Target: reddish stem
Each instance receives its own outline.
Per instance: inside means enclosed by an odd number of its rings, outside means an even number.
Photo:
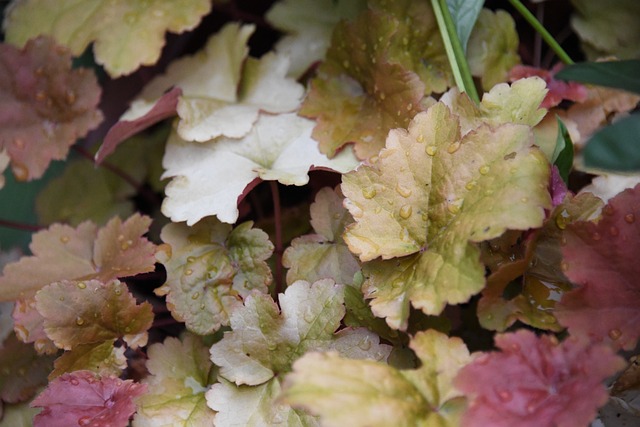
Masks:
[[[118,167],[106,161],[104,161],[97,166],[103,167],[121,178],[126,182],[132,186],[137,191],[141,191],[142,187],[142,184]],[[76,145],[72,147],[76,152],[89,160],[95,164],[94,156],[82,147]]]
[[[275,243],[276,264],[275,269],[275,292],[276,296],[283,291],[283,272],[282,259],[283,249],[282,234],[281,211],[279,189],[276,181],[271,181],[269,182],[271,190],[274,208]]]
[[[36,232],[44,229],[47,227],[37,225],[29,224],[8,220],[0,219],[0,226],[3,227],[19,230],[31,232]]]

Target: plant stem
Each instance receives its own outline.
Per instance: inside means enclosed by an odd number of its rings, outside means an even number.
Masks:
[[[573,61],[549,32],[544,27],[528,9],[524,6],[520,0],[509,0],[510,3],[524,18],[542,37],[543,39],[555,53],[562,62],[567,65],[575,63]]]
[[[480,102],[462,45],[456,31],[454,23],[445,0],[431,0],[432,5],[438,24],[445,48],[454,77],[456,84],[461,92],[466,92],[471,99],[478,103]]]
[[[281,213],[279,189],[276,181],[269,181],[274,208],[275,245],[276,262],[275,269],[275,295],[277,296],[283,289],[283,272],[282,259],[283,251],[282,232]]]
[[[37,225],[27,224],[9,220],[0,219],[0,227],[4,227],[24,231],[32,232],[36,232],[44,229],[45,227]]]

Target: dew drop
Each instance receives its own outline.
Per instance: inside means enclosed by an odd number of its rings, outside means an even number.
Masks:
[[[490,169],[490,167],[486,165],[485,165],[481,167],[480,167],[479,171],[481,175],[485,175],[489,173]]]
[[[528,202],[528,198],[527,197],[523,197],[519,200],[523,203],[527,203]]]
[[[416,139],[417,142],[419,143],[423,143],[424,141],[424,136],[423,134],[419,134]]]
[[[606,215],[611,216],[615,213],[615,209],[609,204],[607,204],[603,209],[603,213]]]
[[[363,340],[358,343],[358,347],[362,350],[364,351],[368,351],[371,349],[372,345],[372,343],[368,336],[363,339]]]
[[[506,390],[505,390],[498,392],[498,395],[501,401],[506,402],[510,401],[513,397],[512,393]]]
[[[556,320],[554,316],[548,313],[542,313],[540,316],[540,322],[544,324],[552,324],[556,323]]]
[[[404,285],[403,281],[400,279],[396,279],[392,281],[391,286],[391,287],[395,289],[400,288]]]
[[[612,329],[608,332],[608,336],[614,341],[618,339],[622,336],[622,332],[618,329]]]
[[[488,196],[489,196],[493,195],[494,191],[493,189],[486,189],[485,191],[485,195]]]
[[[615,226],[611,226],[609,230],[610,234],[613,236],[618,236],[619,234],[619,229]]]
[[[59,301],[64,301],[65,299],[65,297],[64,296],[60,296],[59,299]]]
[[[597,241],[601,240],[601,236],[598,232],[594,232],[592,235],[592,239],[595,241]]]
[[[564,272],[568,271],[569,267],[567,263],[564,261],[563,260],[560,264],[560,267],[563,272]]]
[[[75,386],[79,385],[79,381],[76,378],[72,378],[70,381],[71,384]]]
[[[25,141],[20,138],[15,138],[14,141],[14,145],[19,149],[23,149],[25,144],[24,142]]]
[[[28,170],[25,166],[18,163],[14,163],[12,166],[12,170],[17,181],[24,181],[28,178],[29,172],[28,174]]]
[[[196,292],[191,295],[191,299],[196,300],[200,297],[200,296],[199,292]]]
[[[199,308],[201,309],[199,310],[203,310],[201,311],[205,310],[205,305],[206,304],[202,303]]]
[[[275,351],[277,348],[277,343],[272,341],[269,341],[267,344],[267,348],[271,351]]]
[[[91,417],[89,416],[84,416],[78,419],[78,425],[83,426],[88,426],[91,422]]]
[[[60,242],[64,244],[68,243],[70,240],[71,239],[67,236],[61,236],[60,238]]]
[[[412,206],[410,205],[403,205],[400,209],[399,213],[400,217],[404,219],[408,219],[412,214]]]
[[[555,222],[558,228],[562,230],[564,230],[569,222],[571,222],[572,219],[566,209],[563,209],[555,218]]]
[[[193,263],[195,261],[195,257],[191,256],[187,257],[187,262],[189,263]]]
[[[451,154],[455,153],[460,147],[460,142],[456,142],[452,144],[447,148],[447,152]]]
[[[533,414],[535,412],[536,408],[535,404],[531,403],[527,405],[526,409],[529,414]]]
[[[131,246],[133,242],[131,240],[127,240],[127,241],[122,243],[120,247],[121,247],[121,250],[126,250]]]
[[[385,93],[381,92],[379,96],[380,100],[385,100],[386,96]]]
[[[398,183],[396,187],[396,190],[398,194],[405,198],[407,198],[412,195],[412,190],[409,188],[404,186],[399,183]]]
[[[114,291],[115,295],[120,296],[122,294],[122,290],[120,288],[116,288]]]
[[[75,322],[78,326],[82,326],[85,322],[83,318],[81,317],[77,317]]]
[[[311,323],[315,320],[315,315],[313,311],[310,307],[307,307],[304,312],[303,315],[304,322]]]
[[[428,221],[428,214],[425,212],[424,211],[421,215],[422,220],[426,222]]]
[[[68,105],[72,105],[76,100],[76,95],[74,91],[69,89],[66,91],[65,98],[65,99]]]
[[[380,206],[376,206],[374,209],[374,213],[377,214],[379,214],[381,212],[382,208]]]
[[[435,146],[427,146],[425,151],[429,156],[433,156],[436,154],[437,150]]]
[[[45,348],[47,343],[46,340],[41,339],[34,341],[34,347],[38,353],[42,353],[43,352]]]
[[[635,222],[635,215],[632,213],[626,214],[624,218],[627,223],[631,224]]]
[[[376,194],[376,189],[372,186],[370,187],[365,188],[362,190],[362,194],[365,199],[372,199]]]
[[[184,274],[187,276],[189,276],[193,274],[193,270],[191,269],[187,269]]]
[[[469,181],[465,186],[465,188],[469,191],[471,191],[476,185],[477,184],[476,181]]]
[[[408,103],[406,107],[407,112],[408,111],[412,111],[411,110],[413,107],[412,103]]]
[[[86,289],[86,284],[83,282],[78,282],[77,285],[78,288],[81,289]]]

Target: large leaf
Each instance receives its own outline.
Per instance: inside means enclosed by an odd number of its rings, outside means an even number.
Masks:
[[[532,135],[529,126],[510,124],[499,107],[489,101],[492,97],[486,96],[482,106],[465,117],[454,114],[441,102],[415,118],[407,130],[392,131],[378,159],[343,177],[342,190],[346,197],[345,204],[357,222],[345,231],[345,241],[362,262],[382,258],[365,264],[364,273],[367,278],[363,290],[368,298],[373,298],[371,305],[375,314],[386,318],[391,327],[406,329],[410,304],[428,314],[439,314],[447,303],[463,303],[484,286],[484,268],[479,261],[479,251],[473,243],[498,237],[507,229],[524,229],[540,226],[550,202],[546,188],[549,176],[549,168],[541,152],[532,147]],[[492,112],[487,120],[495,126],[476,125],[461,136],[461,120],[463,130],[476,120],[480,124],[483,106]],[[533,114],[524,110],[517,117]]]
[[[329,159],[318,151],[317,142],[311,138],[313,122],[293,114],[262,115],[248,134],[240,140],[223,137],[203,143],[185,142],[175,132],[170,137],[163,162],[166,169],[163,177],[175,177],[166,187],[167,196],[161,210],[174,221],[186,221],[191,225],[208,215],[216,215],[221,222],[234,223],[238,218],[237,204],[248,191],[261,180],[276,180],[286,185],[305,185],[309,180],[308,171],[313,168],[329,169],[343,173],[351,170],[358,164],[351,150],[346,149],[333,159]],[[224,185],[211,185],[217,182]]]
[[[620,89],[640,94],[640,78],[637,73],[640,68],[640,60],[634,60],[617,61],[601,62],[589,62],[573,64],[566,67],[556,74],[557,78],[564,80],[578,81],[578,82]]]
[[[470,361],[468,349],[459,338],[450,338],[433,330],[416,334],[410,344],[422,365],[413,370],[400,370],[379,362],[368,360],[351,360],[343,358],[335,353],[309,353],[296,362],[292,373],[286,377],[283,396],[286,402],[320,416],[324,426],[334,427],[345,426],[361,427],[410,426],[440,426],[453,427],[459,425],[459,419],[466,401],[452,385],[452,380],[457,374],[459,369]]]
[[[167,305],[175,318],[186,323],[187,329],[202,335],[213,333],[223,325],[228,325],[230,316],[242,306],[242,299],[248,296],[252,289],[265,293],[272,280],[272,274],[266,262],[273,252],[273,247],[266,234],[262,230],[252,228],[253,222],[244,222],[232,230],[230,225],[221,223],[214,218],[198,222],[194,227],[176,223],[166,224],[161,233],[161,239],[171,247],[165,252],[158,252],[158,260],[164,264],[167,271],[167,282],[156,290],[156,294],[167,296]]]
[[[637,137],[640,133],[640,114],[632,114],[602,129],[594,134],[589,140],[584,150],[584,157],[585,165],[589,167],[614,171],[640,171],[640,148]]]
[[[100,89],[93,73],[85,69],[71,69],[71,54],[64,48],[57,45],[49,38],[42,37],[31,41],[21,50],[7,44],[0,44],[0,128],[0,152],[10,157],[12,170],[17,180],[24,181],[41,177],[51,161],[66,158],[70,146],[97,126],[102,120],[102,115],[97,107],[100,97]]]
[[[585,221],[576,222],[567,226],[563,237],[567,244],[562,248],[565,273],[570,280],[577,285],[577,289],[565,294],[556,309],[556,316],[562,325],[568,326],[571,335],[581,335],[608,342],[614,347],[630,350],[634,348],[640,336],[640,330],[636,327],[640,319],[640,287],[637,279],[640,274],[640,265],[633,255],[640,251],[640,185],[632,189],[627,189],[612,199],[603,209],[603,216],[597,223]]]
[[[19,0],[12,3],[12,7],[8,9],[4,22],[6,37],[9,42],[19,45],[25,44],[29,39],[41,34],[49,34],[60,43],[68,47],[74,55],[80,56],[92,42],[97,62],[105,67],[111,76],[116,77],[131,73],[142,65],[152,65],[159,59],[164,42],[164,32],[180,33],[195,28],[203,16],[208,13],[211,7],[211,0],[195,0],[181,5],[171,0],[154,0],[146,2],[132,2],[125,0],[79,2],[75,0],[63,0],[53,3],[46,0]]]

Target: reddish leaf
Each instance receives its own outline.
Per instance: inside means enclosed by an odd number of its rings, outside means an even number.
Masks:
[[[34,343],[35,350],[40,354],[54,354],[59,350],[46,334],[43,327],[44,318],[36,308],[35,296],[27,298],[21,299],[16,301],[12,315],[14,323],[14,330],[19,340],[25,343]]]
[[[561,323],[569,328],[570,333],[574,335],[585,335],[596,341],[603,340],[612,343],[614,347],[630,350],[634,348],[640,336],[640,280],[640,264],[637,259],[637,255],[640,251],[640,184],[634,188],[625,190],[609,201],[602,211],[603,215],[598,223],[580,221],[567,226],[563,237],[566,241],[563,251],[565,274],[578,288],[564,295],[556,310],[556,316]]]
[[[93,73],[86,69],[71,69],[71,56],[67,49],[57,45],[50,38],[40,37],[28,42],[22,51],[8,44],[0,44],[0,147],[7,150],[14,174],[19,181],[30,180],[41,177],[51,160],[64,159],[67,155],[69,147],[80,137],[84,136],[102,121],[102,115],[97,108],[101,90]]]
[[[34,419],[34,427],[67,427],[71,426],[122,427],[128,425],[128,420],[136,409],[132,399],[145,393],[148,386],[128,380],[124,381],[114,377],[99,378],[91,371],[77,371],[72,373],[65,374],[52,381],[44,391],[34,399],[30,406],[45,408]]]
[[[178,100],[182,93],[181,89],[176,87],[164,94],[153,106],[146,114],[134,120],[121,120],[111,127],[104,139],[105,140],[96,154],[95,160],[98,165],[115,150],[119,144],[123,142],[130,137],[165,119],[175,115],[178,103]]]
[[[547,70],[529,66],[517,65],[511,70],[509,76],[511,81],[533,76],[537,76],[543,79],[547,84],[548,91],[541,105],[542,108],[550,108],[559,104],[563,100],[568,100],[578,102],[582,102],[586,100],[588,95],[587,89],[584,85],[574,82],[567,82],[555,79],[554,76],[562,68],[562,64],[558,64],[550,70]]]
[[[453,383],[471,399],[469,407],[463,418],[463,425],[470,427],[512,427],[535,427],[544,426],[583,427],[596,416],[597,408],[607,401],[608,395],[602,381],[625,366],[624,360],[615,355],[609,347],[572,338],[560,343],[552,336],[545,335],[538,337],[531,331],[521,330],[515,333],[497,335],[495,341],[497,347],[503,351],[483,354],[462,369]]]

